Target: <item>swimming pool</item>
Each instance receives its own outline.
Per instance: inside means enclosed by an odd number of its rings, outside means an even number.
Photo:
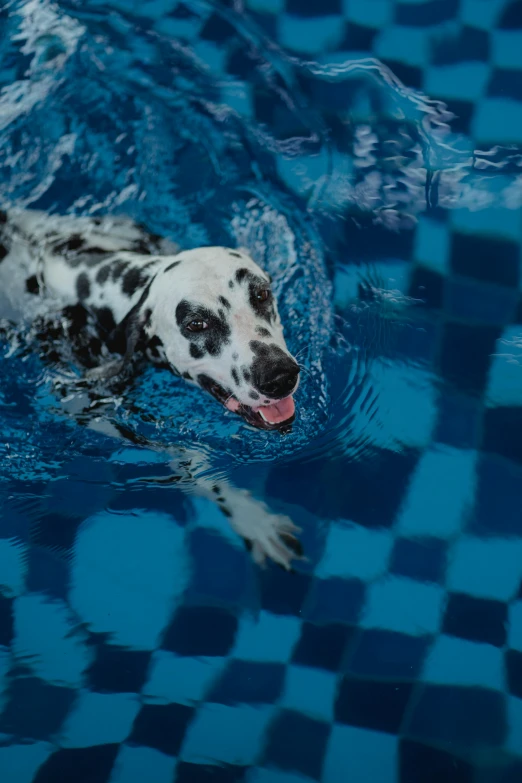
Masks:
[[[91,411],[83,411],[74,369],[43,362],[26,329],[6,330],[0,345],[0,772],[1,783],[142,783],[310,783],[516,783],[522,776],[522,8],[519,0],[267,0],[227,2],[28,0],[0,10],[0,208],[13,205],[80,214],[126,214],[187,247],[209,244],[245,245],[273,273],[290,346],[304,365],[297,420],[290,435],[253,432],[203,394],[162,371],[146,371],[120,396]],[[290,574],[272,565],[258,569],[214,503],[194,495],[191,477],[175,475],[187,454],[194,474],[228,480],[299,526],[306,558]]]

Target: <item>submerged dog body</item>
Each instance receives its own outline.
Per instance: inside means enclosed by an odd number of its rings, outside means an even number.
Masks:
[[[287,348],[269,278],[244,251],[220,247],[207,247],[185,251],[125,219],[56,217],[37,212],[0,212],[0,309],[24,311],[29,300],[48,303],[43,312],[63,313],[62,321],[87,313],[96,323],[99,349],[87,372],[92,379],[107,379],[129,371],[137,354],[170,367],[173,372],[208,391],[229,410],[242,416],[246,422],[258,428],[286,431],[294,418],[295,407],[292,396],[298,385],[299,367]],[[292,522],[285,516],[272,514],[265,505],[226,480],[214,485],[199,477],[190,491],[216,501],[235,530],[247,541],[256,561],[261,562],[267,556],[286,567],[301,551]],[[172,466],[186,465],[186,454]],[[106,434],[122,436],[109,427]]]

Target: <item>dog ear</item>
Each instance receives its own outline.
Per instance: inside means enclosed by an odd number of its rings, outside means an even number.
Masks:
[[[122,358],[107,363],[87,371],[87,377],[91,379],[107,380],[126,373],[131,369],[133,357],[141,335],[144,322],[144,310],[143,306],[148,296],[150,283],[137,303],[117,326],[108,341],[109,348],[122,353]]]

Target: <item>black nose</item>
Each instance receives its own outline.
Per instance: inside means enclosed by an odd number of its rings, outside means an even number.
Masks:
[[[258,360],[255,364],[253,376],[254,385],[261,394],[274,399],[284,398],[290,394],[294,389],[297,382],[300,369],[298,364],[289,356],[284,355],[275,359],[269,356],[263,361]]]

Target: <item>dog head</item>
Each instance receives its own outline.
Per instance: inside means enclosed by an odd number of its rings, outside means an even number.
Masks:
[[[209,392],[228,409],[241,415],[249,423],[259,428],[284,430],[293,420],[295,413],[293,394],[298,387],[299,367],[287,348],[279,315],[268,277],[245,252],[218,247],[207,247],[183,252],[164,261],[139,304],[137,315],[148,338],[160,341],[165,356],[172,369]]]

